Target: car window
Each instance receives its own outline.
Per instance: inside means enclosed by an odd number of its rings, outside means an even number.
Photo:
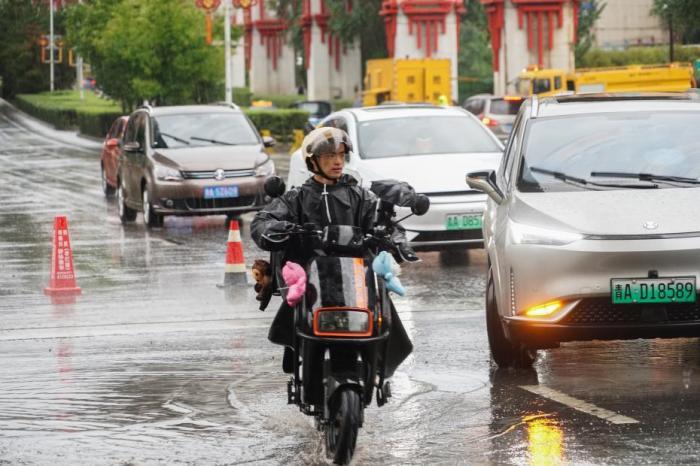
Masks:
[[[119,138],[121,131],[123,123],[121,118],[115,120],[112,125],[107,135],[108,140],[109,139],[114,138]]]
[[[557,90],[561,89],[562,87],[562,80],[561,76],[555,76],[554,79],[554,89]]]
[[[462,154],[474,152],[500,152],[501,148],[485,127],[468,115],[458,116],[414,116],[365,121],[358,125],[359,156],[366,159],[433,154]]]
[[[512,168],[515,161],[518,157],[518,151],[521,133],[522,133],[521,126],[521,122],[523,118],[522,113],[517,116],[513,126],[513,130],[509,138],[507,146],[504,153],[503,168],[503,178],[508,186],[510,183]]]
[[[540,78],[533,81],[533,93],[536,94],[548,92],[551,90],[551,80],[548,78]]]
[[[472,99],[468,100],[465,106],[465,109],[474,114],[479,115],[483,113],[485,105],[485,100],[481,99]]]
[[[491,99],[491,103],[489,111],[490,114],[505,115],[516,115],[518,112],[523,101],[522,99],[514,99],[506,100],[502,98]]]
[[[552,191],[569,191],[592,188],[575,183],[566,182],[532,168],[561,173],[589,181],[621,184],[640,183],[637,179],[622,179],[593,177],[592,172],[637,173],[700,179],[700,140],[697,129],[700,125],[700,112],[656,111],[652,112],[622,112],[578,115],[565,117],[538,118],[529,122],[524,142],[523,159],[518,180],[518,189],[531,192]],[[658,188],[685,187],[689,184],[658,183]]]
[[[145,114],[140,114],[136,121],[136,130],[135,139],[139,144],[141,148],[146,148],[146,123],[147,119]]]
[[[249,121],[241,113],[218,112],[204,113],[191,113],[160,115],[152,118],[153,132],[152,146],[158,148],[171,148],[176,149],[188,147],[224,145],[250,145],[259,144],[259,139]]]
[[[136,133],[137,121],[140,116],[144,112],[139,112],[133,114],[129,117],[124,139],[124,142],[129,143],[127,142],[132,142],[136,141]]]

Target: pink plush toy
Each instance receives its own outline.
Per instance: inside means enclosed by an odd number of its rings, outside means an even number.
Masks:
[[[306,290],[307,277],[303,267],[296,263],[289,261],[283,266],[282,272],[283,278],[288,288],[286,300],[289,305],[293,307],[300,301]]]

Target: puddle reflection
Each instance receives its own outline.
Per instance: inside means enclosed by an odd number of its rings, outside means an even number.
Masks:
[[[528,442],[529,464],[535,466],[541,466],[558,465],[563,463],[563,432],[556,419],[550,417],[546,415],[532,415],[523,417],[523,421],[526,425],[528,437]]]

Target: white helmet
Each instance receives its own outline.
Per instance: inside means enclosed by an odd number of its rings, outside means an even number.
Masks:
[[[347,133],[341,129],[330,127],[323,127],[321,128],[316,128],[306,135],[302,143],[301,148],[302,155],[306,163],[308,169],[312,172],[328,178],[325,174],[319,171],[311,162],[314,157],[318,158],[321,154],[336,153],[342,144],[346,157],[353,149],[352,143]]]

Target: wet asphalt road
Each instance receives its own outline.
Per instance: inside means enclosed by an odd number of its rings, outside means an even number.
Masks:
[[[76,146],[68,135],[41,129],[39,133],[0,103],[0,439],[0,464],[324,464],[323,440],[311,421],[286,403],[286,378],[280,371],[280,349],[266,341],[267,328],[275,312],[259,313],[251,289],[237,289],[229,296],[215,286],[222,282],[227,233],[224,217],[167,218],[164,228],[147,231],[140,218],[125,227],[118,221],[115,201],[105,199],[99,188],[99,149]],[[465,254],[422,253],[423,263],[404,267],[402,279],[410,295],[395,301],[416,348],[413,355],[394,376],[392,401],[383,408],[369,408],[353,464],[697,464],[700,460],[700,343],[695,339],[565,344],[561,349],[543,352],[533,371],[495,371],[489,362],[482,307],[485,257],[481,250]],[[41,292],[48,282],[53,216],[67,214],[78,282],[84,293],[73,304],[55,305]],[[266,257],[248,240],[246,216],[243,223],[246,261]]]

